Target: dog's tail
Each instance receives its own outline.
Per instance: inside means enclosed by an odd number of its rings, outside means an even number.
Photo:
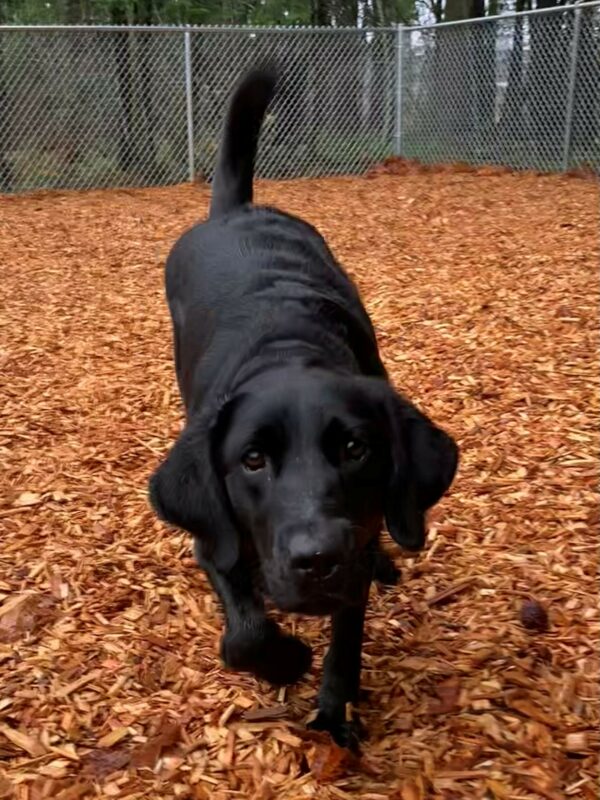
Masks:
[[[210,218],[217,217],[243,204],[251,202],[253,197],[253,181],[254,163],[261,125],[267,108],[275,92],[278,77],[276,68],[272,64],[253,70],[244,76],[234,92],[227,114],[222,141],[214,174]]]

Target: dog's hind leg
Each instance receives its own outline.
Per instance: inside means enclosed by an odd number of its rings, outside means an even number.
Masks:
[[[312,656],[310,647],[296,637],[283,633],[275,622],[267,617],[262,599],[257,593],[253,585],[251,570],[239,562],[227,573],[219,571],[212,564],[199,559],[201,567],[205,570],[214,589],[218,595],[224,611],[226,630],[221,642],[221,656],[226,666],[234,670],[250,672],[259,678],[276,685],[287,685],[297,682],[310,667]]]

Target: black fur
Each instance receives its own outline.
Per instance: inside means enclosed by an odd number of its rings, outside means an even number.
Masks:
[[[176,372],[187,416],[184,431],[150,481],[151,502],[161,518],[194,534],[196,555],[221,599],[227,625],[221,652],[226,664],[278,684],[295,682],[310,666],[310,647],[284,633],[266,616],[263,599],[266,594],[283,610],[332,615],[332,643],[326,662],[315,727],[328,729],[340,744],[355,746],[361,726],[357,717],[346,718],[346,704],[358,702],[363,621],[370,582],[394,583],[398,575],[392,562],[379,550],[378,537],[384,519],[393,538],[406,549],[419,549],[425,541],[425,511],[440,499],[453,480],[459,453],[453,440],[391,387],[378,353],[374,330],[353,283],[336,261],[320,234],[306,222],[275,209],[251,206],[253,164],[262,119],[275,88],[275,71],[266,68],[246,75],[233,95],[216,172],[210,218],[184,234],[169,255],[166,271],[167,295],[173,323]]]

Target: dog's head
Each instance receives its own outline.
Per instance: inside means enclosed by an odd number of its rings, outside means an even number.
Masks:
[[[195,534],[202,541],[202,549],[220,569],[227,570],[237,560],[240,548],[249,542],[258,556],[268,592],[279,608],[325,614],[344,604],[359,600],[357,579],[366,577],[369,567],[368,546],[380,530],[384,517],[393,539],[410,551],[422,548],[425,537],[425,512],[447,491],[456,471],[458,452],[455,442],[382,380],[332,375],[319,370],[285,370],[269,371],[248,384],[237,394],[190,422],[151,482],[151,499],[160,517]]]

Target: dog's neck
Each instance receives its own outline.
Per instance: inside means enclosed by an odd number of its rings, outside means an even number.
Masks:
[[[294,368],[300,370],[327,369],[330,373],[333,369],[326,355],[319,346],[298,340],[291,339],[287,340],[284,339],[267,343],[254,357],[250,359],[238,370],[232,388],[233,392],[237,391],[253,382],[256,378],[274,370]],[[357,370],[350,367],[345,369],[338,364],[334,370],[347,375],[356,374]]]

